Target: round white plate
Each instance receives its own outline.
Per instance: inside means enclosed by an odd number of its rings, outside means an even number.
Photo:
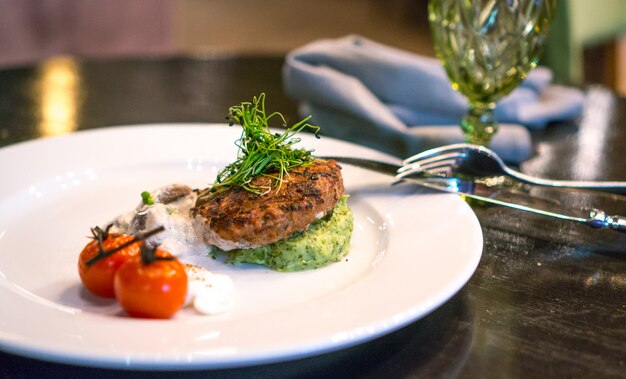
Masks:
[[[212,271],[231,275],[236,289],[236,305],[230,313],[213,316],[198,315],[191,309],[183,309],[171,320],[135,319],[125,316],[115,301],[97,298],[82,288],[77,273],[77,258],[91,226],[100,225],[137,205],[142,191],[177,182],[200,188],[211,182],[219,169],[235,159],[240,128],[221,125],[195,125],[186,124],[121,127],[79,132],[67,136],[37,140],[0,149],[0,350],[53,361],[92,366],[147,369],[177,369],[222,368],[288,360],[340,349],[389,333],[427,314],[455,294],[473,274],[482,253],[482,236],[479,223],[468,205],[457,196],[424,191],[410,185],[390,187],[391,178],[344,164],[344,180],[356,221],[348,259],[317,270],[282,274],[259,266],[227,266],[208,257],[194,260]],[[320,155],[346,155],[385,159],[389,157],[368,149],[328,138],[316,139],[303,134],[301,145]]]

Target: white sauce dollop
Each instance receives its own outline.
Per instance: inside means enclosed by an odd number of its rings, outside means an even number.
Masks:
[[[112,221],[111,232],[137,235],[162,226],[166,230],[147,239],[146,243],[152,247],[159,247],[173,255],[184,262],[186,258],[197,256],[208,256],[213,247],[204,241],[202,221],[191,217],[191,209],[195,205],[197,194],[189,187],[177,184],[172,184],[155,190],[150,193],[155,204],[147,205],[142,202],[133,210],[122,214]],[[198,313],[210,315],[229,311],[234,306],[234,286],[230,277],[222,274],[215,274],[202,267],[185,263],[186,272],[188,277],[188,290],[186,302],[187,306],[191,305]]]
[[[209,315],[223,313],[231,310],[234,304],[234,286],[230,277],[222,274],[215,274],[202,267],[193,265],[185,264],[188,277],[188,289],[186,302],[186,306],[192,306],[198,313]]]

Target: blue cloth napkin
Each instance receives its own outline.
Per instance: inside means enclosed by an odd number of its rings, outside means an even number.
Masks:
[[[347,139],[404,157],[414,154],[425,149],[451,143],[462,142],[463,138],[458,124],[468,107],[466,98],[453,90],[440,62],[434,58],[421,56],[380,44],[359,36],[348,36],[340,39],[317,41],[290,52],[287,56],[283,71],[283,83],[287,94],[298,101],[302,115],[312,115],[315,123],[321,126],[324,134],[338,138]],[[574,118],[582,112],[584,94],[578,89],[551,84],[552,76],[550,70],[540,67],[532,71],[521,85],[497,104],[496,113],[499,129],[490,146],[504,159],[513,162],[520,162],[532,156],[532,144],[529,129],[543,128],[549,122]]]

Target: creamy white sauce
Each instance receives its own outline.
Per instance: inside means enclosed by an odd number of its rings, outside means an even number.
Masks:
[[[222,313],[229,311],[234,306],[234,286],[230,277],[222,274],[215,274],[202,267],[193,265],[185,264],[188,280],[188,291],[185,306],[191,306],[198,312],[202,314],[210,315]]]
[[[213,229],[206,227],[204,219],[200,216],[196,216],[194,222],[200,234],[204,236],[205,241],[207,241],[214,246],[218,246],[221,250],[225,251],[229,251],[235,249],[248,248],[252,248],[260,246],[256,245],[246,242],[238,242],[234,241],[226,240],[220,237]]]
[[[152,247],[159,247],[173,255],[183,262],[188,258],[195,256],[207,256],[213,248],[204,238],[205,231],[201,218],[192,218],[191,209],[195,204],[198,195],[189,187],[177,184],[172,184],[155,190],[150,193],[155,204],[147,205],[142,202],[133,210],[124,213],[115,218],[112,222],[111,232],[138,235],[163,225],[165,230],[147,239],[146,243]],[[227,275],[215,274],[200,266],[185,264],[188,280],[187,305],[191,305],[198,312],[204,314],[213,314],[225,312],[231,309],[234,303],[234,287],[231,279]]]
[[[180,185],[169,185],[150,192],[155,204],[149,205],[141,203],[134,209],[119,216],[112,221],[112,232],[125,233],[133,235],[137,235],[156,228],[162,225],[166,230],[151,237],[146,240],[149,246],[154,247],[159,246],[178,258],[201,255],[206,255],[212,250],[212,246],[205,242],[197,223],[191,216],[190,211],[195,204],[197,196],[189,187]],[[169,200],[163,195],[172,192],[172,188],[178,189],[177,193],[185,193],[174,200],[166,203],[160,202],[161,199]]]

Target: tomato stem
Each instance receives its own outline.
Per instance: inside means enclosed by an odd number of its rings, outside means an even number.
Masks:
[[[144,233],[136,236],[132,239],[125,243],[113,249],[109,250],[105,250],[103,244],[104,240],[108,237],[110,228],[113,226],[112,225],[108,225],[103,231],[101,228],[97,227],[91,229],[95,239],[98,241],[99,253],[84,263],[88,266],[90,266],[122,249],[123,249],[138,241],[143,241],[151,236],[161,232],[165,230],[164,226],[160,226],[154,229]]]
[[[140,246],[141,258],[143,264],[151,264],[156,261],[163,260],[173,260],[176,258],[172,256],[160,257],[156,255],[156,247],[151,248],[149,247],[144,243]]]

